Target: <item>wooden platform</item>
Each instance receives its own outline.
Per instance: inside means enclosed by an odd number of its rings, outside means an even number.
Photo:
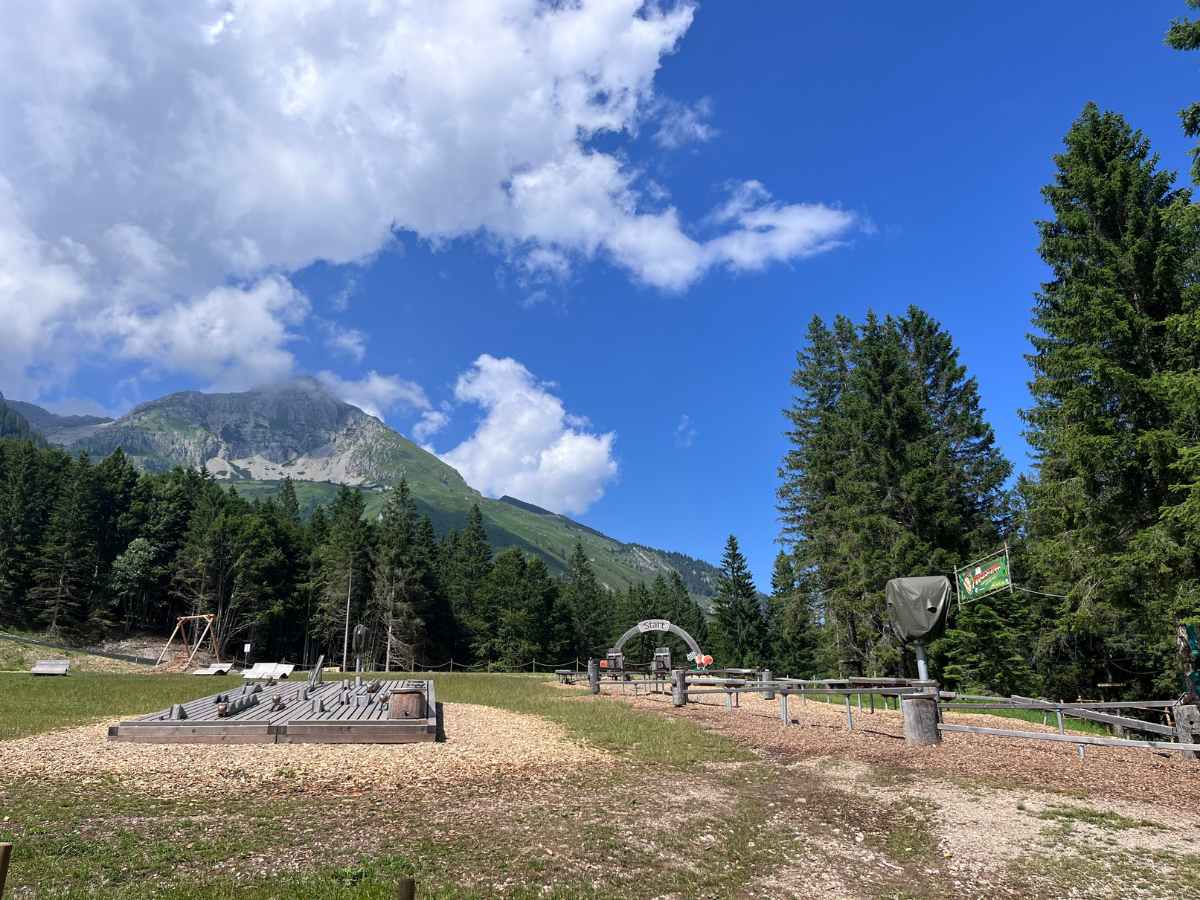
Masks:
[[[438,740],[443,735],[433,681],[348,679],[311,685],[294,681],[245,685],[108,727],[108,740],[159,743],[406,743]],[[392,704],[390,695],[418,692],[423,700],[414,704]],[[401,705],[416,711],[409,718],[389,718],[389,709]],[[226,715],[219,714],[224,704]]]

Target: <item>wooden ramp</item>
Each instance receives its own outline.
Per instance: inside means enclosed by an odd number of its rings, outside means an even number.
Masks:
[[[246,684],[225,693],[215,694],[109,727],[108,740],[159,743],[406,743],[438,740],[441,736],[440,711],[432,681],[391,679],[369,681],[358,678],[319,684],[278,683]]]

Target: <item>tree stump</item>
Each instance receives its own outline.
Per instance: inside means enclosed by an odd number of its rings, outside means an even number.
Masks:
[[[680,669],[672,671],[672,698],[673,706],[678,707],[686,706],[687,701],[686,670]]]
[[[941,743],[941,735],[938,729],[938,715],[936,694],[929,695],[907,695],[902,697],[903,727],[906,743],[913,746],[925,746]]]

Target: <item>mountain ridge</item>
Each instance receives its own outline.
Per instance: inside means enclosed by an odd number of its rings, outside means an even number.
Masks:
[[[602,583],[614,590],[676,570],[697,598],[708,598],[716,592],[716,569],[685,555],[620,541],[562,515],[514,497],[487,498],[468,484],[457,470],[374,417],[335,397],[315,379],[303,378],[241,392],[221,393],[181,391],[142,403],[119,418],[59,415],[17,400],[31,415],[20,414],[36,434],[69,451],[101,458],[120,448],[143,471],[165,471],[177,466],[201,468],[247,497],[268,497],[279,491],[284,478],[291,478],[306,511],[330,502],[341,484],[364,491],[368,515],[376,515],[382,507],[387,489],[405,476],[419,508],[430,517],[439,533],[465,526],[470,507],[478,503],[493,547],[518,546],[543,558],[553,571],[562,572],[577,539],[582,543]]]

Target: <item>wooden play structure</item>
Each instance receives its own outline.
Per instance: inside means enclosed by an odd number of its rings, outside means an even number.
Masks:
[[[197,653],[205,643],[206,637],[211,650],[213,661],[220,662],[219,653],[215,638],[214,625],[215,615],[211,614],[180,616],[167,642],[156,661],[155,666],[162,666],[167,659],[166,664],[178,668],[185,669],[190,667]],[[178,638],[181,649],[168,661],[168,655]],[[186,660],[181,659],[186,652]]]

